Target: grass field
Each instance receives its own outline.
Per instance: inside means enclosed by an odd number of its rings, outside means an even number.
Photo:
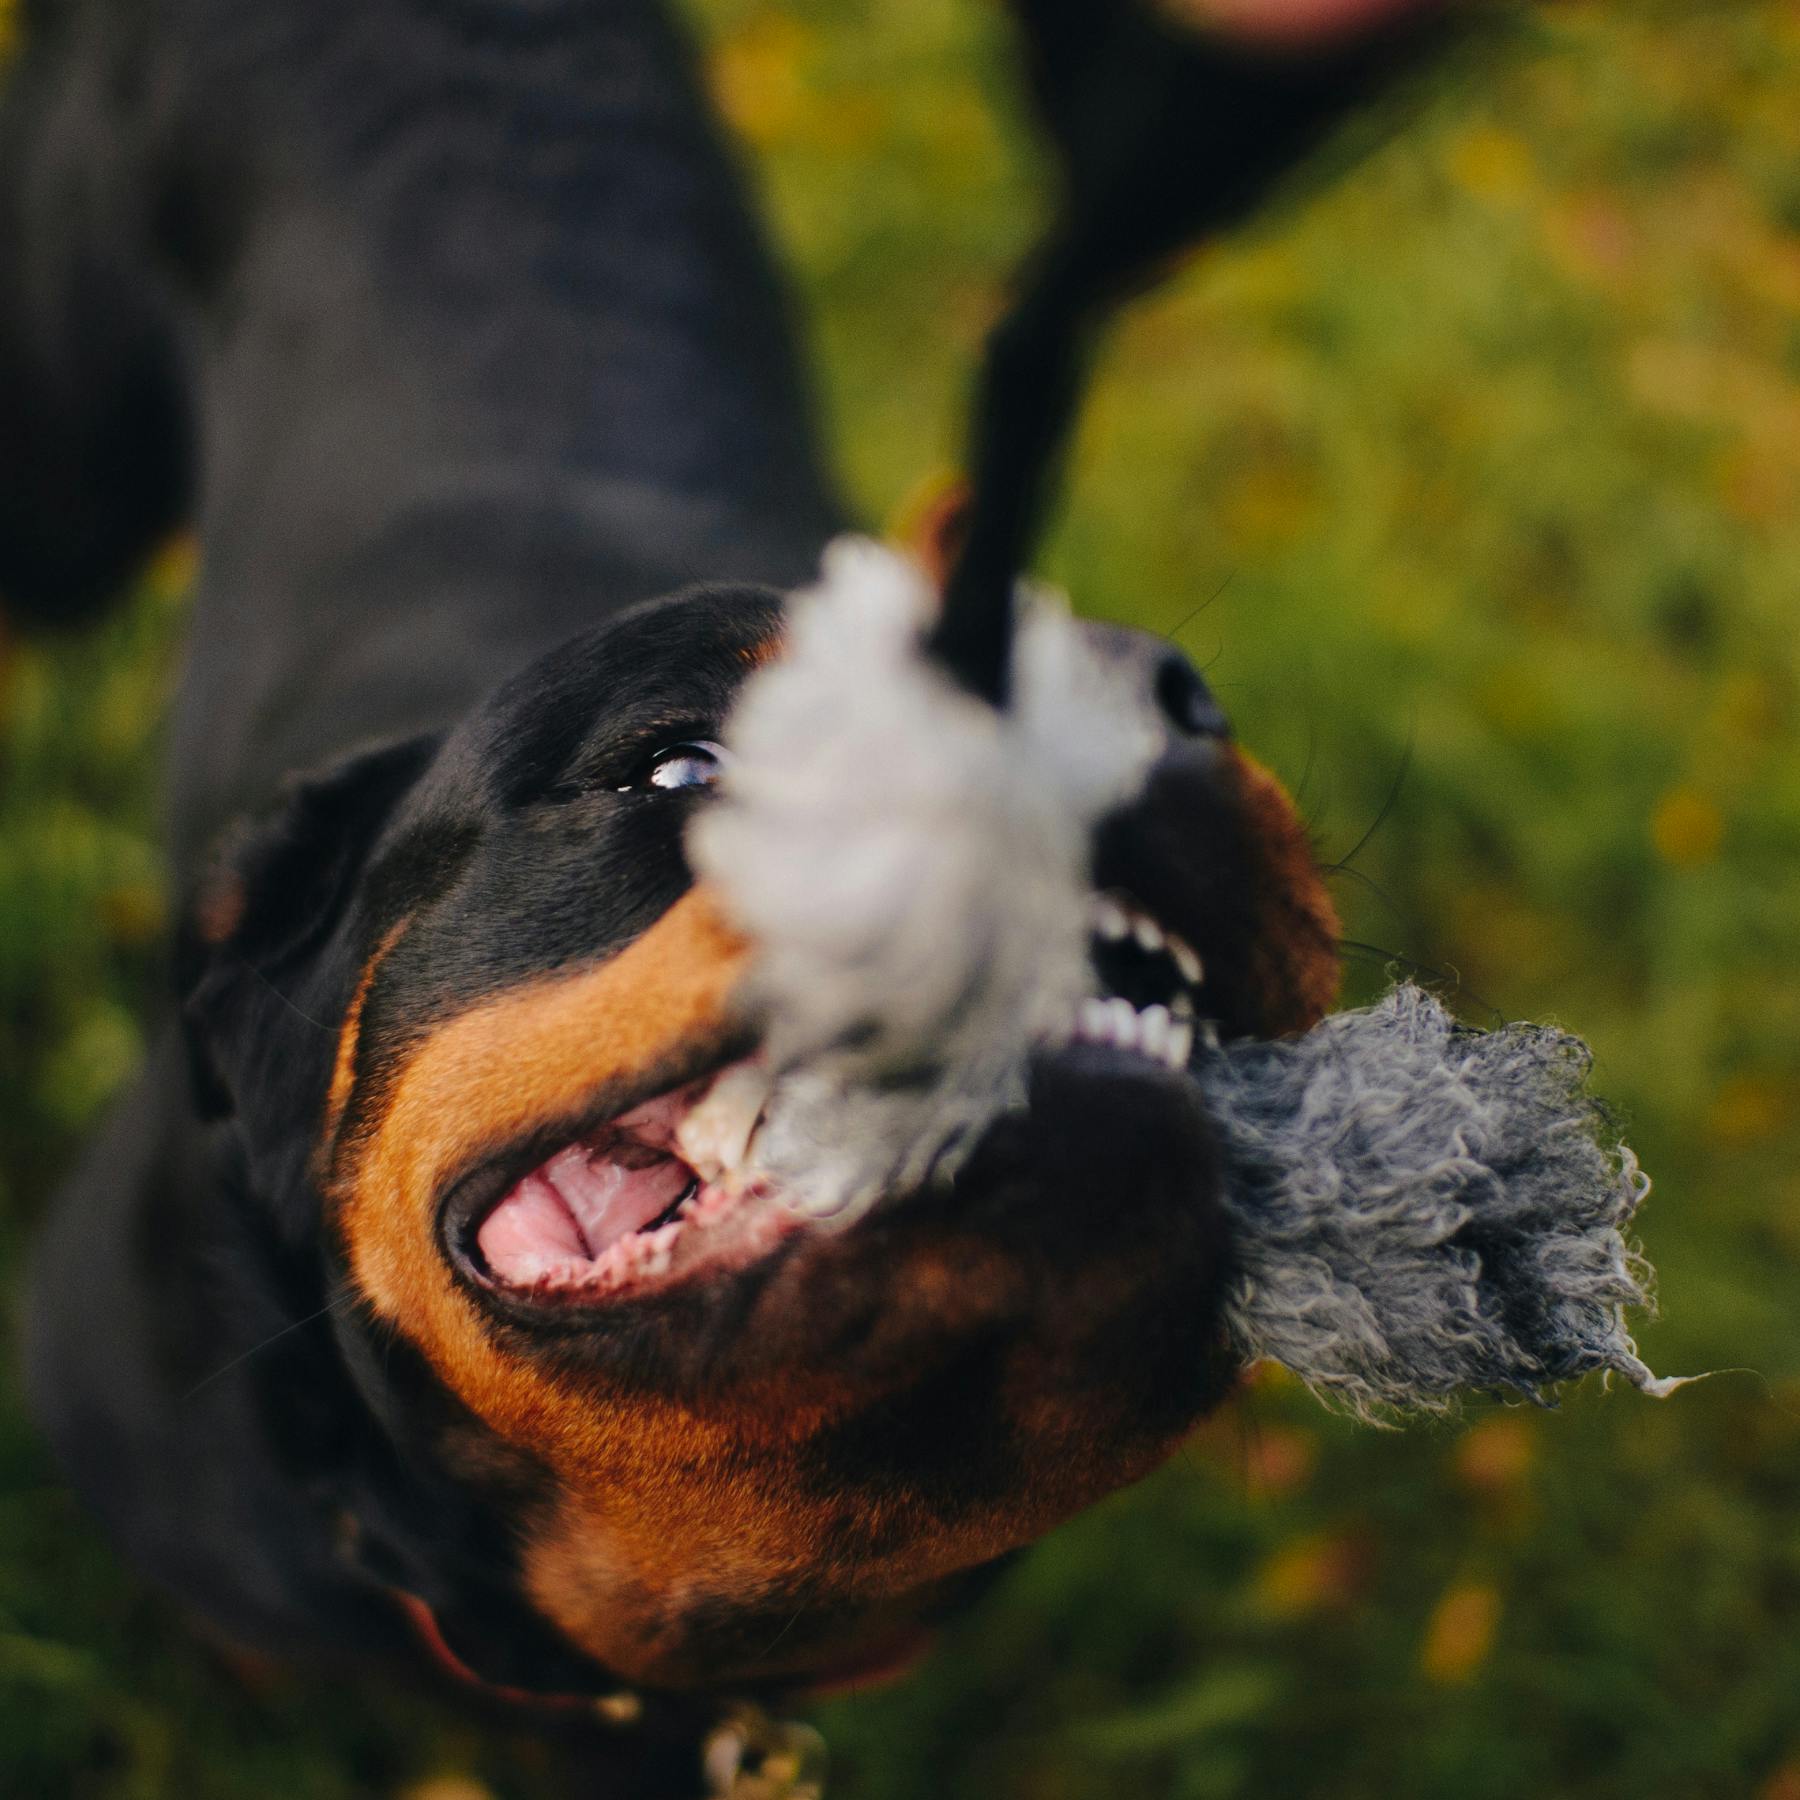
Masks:
[[[1028,1555],[920,1677],[821,1712],[849,1800],[1441,1800],[1800,1800],[1800,401],[1800,11],[1774,0],[1572,3],[1491,41],[1342,176],[1189,270],[1122,332],[1094,397],[1051,566],[1087,610],[1172,631],[1209,669],[1245,735],[1301,792],[1356,942],[1349,992],[1375,992],[1393,958],[1432,972],[1470,1018],[1552,1017],[1582,1032],[1657,1184],[1641,1233],[1661,1272],[1663,1315],[1640,1340],[1661,1371],[1733,1370],[1663,1401],[1583,1390],[1556,1413],[1477,1404],[1454,1424],[1382,1434],[1336,1422],[1290,1385],[1260,1379],[1167,1470]],[[804,295],[849,484],[871,519],[896,518],[921,479],[953,460],[962,382],[1038,203],[991,7],[963,0],[698,0],[720,100],[751,150]],[[138,1001],[160,974],[166,906],[154,822],[154,743],[182,615],[183,566],[171,555],[94,638],[53,647],[8,643],[0,660],[0,1263],[13,1270],[52,1181],[138,1053]],[[14,1400],[0,1398],[0,1794],[31,1800],[530,1796],[531,1775],[410,1702],[304,1684],[247,1695],[117,1569],[62,1495]]]

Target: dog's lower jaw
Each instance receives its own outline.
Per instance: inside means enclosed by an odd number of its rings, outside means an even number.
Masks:
[[[1160,1465],[1177,1450],[1186,1428],[1152,1435],[1123,1429],[1114,1404],[1085,1405],[1057,1391],[1031,1391],[1014,1420],[969,1407],[964,1423],[945,1420],[970,1382],[961,1358],[920,1380],[925,1393],[822,1422],[799,1442],[747,1445],[737,1430],[709,1452],[692,1417],[668,1421],[670,1464],[639,1459],[630,1479],[611,1466],[595,1485],[568,1480],[559,1503],[528,1539],[522,1570],[525,1595],[565,1639],[628,1682],[659,1689],[805,1688],[858,1679],[923,1652],[934,1629],[976,1597],[994,1565]],[[948,1477],[940,1463],[970,1455],[977,1434],[1013,1437],[1016,1450],[1000,1481],[988,1464],[967,1486]],[[948,1447],[925,1467],[894,1468],[893,1439],[924,1436],[941,1427]],[[838,1451],[868,1457],[869,1467],[832,1479],[825,1471]],[[873,1439],[888,1438],[886,1469]]]
[[[1218,1293],[1230,1256],[1207,1185],[1211,1141],[1175,1076],[1147,1076],[1110,1051],[1050,1058],[1034,1076],[1041,1114],[995,1130],[950,1191],[911,1198],[841,1231],[807,1230],[720,1307],[739,1327],[714,1357],[697,1359],[675,1393],[632,1399],[632,1445],[609,1443],[597,1395],[591,1432],[559,1449],[556,1495],[528,1541],[523,1580],[537,1607],[571,1641],[633,1681],[676,1687],[828,1681],[897,1652],[978,1585],[980,1571],[1158,1466],[1229,1385],[1233,1370],[1217,1334]],[[1085,1135],[1075,1123],[1097,1107],[1112,1129]]]
[[[753,1545],[726,1531],[710,1539],[709,1565],[716,1583],[684,1591],[655,1567],[636,1560],[619,1536],[619,1510],[600,1501],[564,1514],[555,1534],[532,1543],[526,1595],[569,1641],[632,1686],[662,1692],[815,1694],[837,1688],[872,1685],[904,1674],[929,1652],[938,1629],[987,1586],[980,1568],[884,1593],[873,1585],[863,1594],[837,1589],[812,1566],[771,1574],[758,1563],[753,1581],[734,1587],[730,1575]]]

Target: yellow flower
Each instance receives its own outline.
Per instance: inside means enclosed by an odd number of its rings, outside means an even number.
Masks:
[[[1524,141],[1510,133],[1489,127],[1472,130],[1461,138],[1450,152],[1449,169],[1453,179],[1476,198],[1503,205],[1515,205],[1529,196],[1535,174],[1530,150]]]
[[[1653,846],[1663,861],[1680,868],[1698,867],[1717,858],[1724,836],[1724,820],[1713,799],[1691,786],[1679,785],[1668,790],[1659,800],[1652,815],[1650,829]]]
[[[1757,1791],[1757,1800],[1800,1800],[1800,1762],[1789,1762],[1774,1771]]]
[[[1275,1551],[1258,1571],[1254,1593],[1263,1611],[1276,1618],[1296,1618],[1352,1599],[1359,1585],[1366,1561],[1366,1546],[1354,1538],[1340,1534],[1318,1534],[1301,1537]]]
[[[1242,1451],[1242,1463],[1245,1485],[1248,1491],[1263,1497],[1275,1497],[1292,1491],[1302,1486],[1310,1476],[1317,1461],[1318,1443],[1311,1434],[1280,1425],[1265,1425],[1251,1429]]]
[[[1437,1684],[1454,1684],[1469,1681],[1485,1660],[1491,1648],[1500,1613],[1500,1596],[1494,1587],[1486,1583],[1462,1582],[1447,1588],[1431,1614],[1420,1654],[1420,1669],[1425,1678]]]
[[[199,563],[198,537],[194,532],[183,530],[171,534],[156,551],[145,570],[145,581],[152,592],[161,598],[174,598],[187,594],[197,578]],[[8,0],[0,0],[1,8]]]
[[[1486,1418],[1469,1429],[1456,1444],[1453,1459],[1456,1474],[1464,1485],[1479,1492],[1494,1493],[1514,1488],[1526,1477],[1535,1459],[1535,1440],[1529,1423],[1523,1415],[1508,1413]]]
[[[100,896],[99,911],[109,936],[117,943],[135,946],[152,942],[163,930],[167,921],[165,899],[160,889],[151,882],[127,882],[108,890]]]
[[[802,23],[779,12],[765,12],[715,47],[708,64],[714,99],[737,135],[758,146],[767,146],[792,135],[808,99],[802,69],[812,40]]]
[[[1708,1112],[1707,1129],[1713,1140],[1730,1145],[1745,1145],[1773,1138],[1787,1122],[1793,1113],[1792,1096],[1782,1084],[1764,1075],[1745,1074],[1728,1077],[1718,1088]]]
[[[492,1791],[485,1784],[468,1775],[448,1774],[429,1778],[410,1785],[400,1791],[397,1800],[495,1800]]]

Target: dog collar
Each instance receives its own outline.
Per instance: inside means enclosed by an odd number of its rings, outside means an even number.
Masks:
[[[779,1719],[751,1701],[725,1703],[700,1741],[699,1761],[708,1800],[824,1800],[827,1753],[824,1741],[815,1729],[797,1721]],[[454,1683],[503,1704],[570,1715],[585,1713],[614,1728],[629,1729],[643,1723],[647,1708],[645,1695],[626,1687],[590,1695],[537,1692],[491,1682],[472,1669],[449,1643],[431,1607],[415,1594],[396,1588],[389,1590],[430,1663]]]

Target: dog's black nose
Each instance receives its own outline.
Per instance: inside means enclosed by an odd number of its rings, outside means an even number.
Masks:
[[[1187,657],[1171,647],[1164,650],[1156,663],[1153,678],[1154,696],[1159,709],[1171,725],[1183,736],[1201,738],[1222,738],[1229,735],[1229,723],[1223,710],[1203,678]]]

